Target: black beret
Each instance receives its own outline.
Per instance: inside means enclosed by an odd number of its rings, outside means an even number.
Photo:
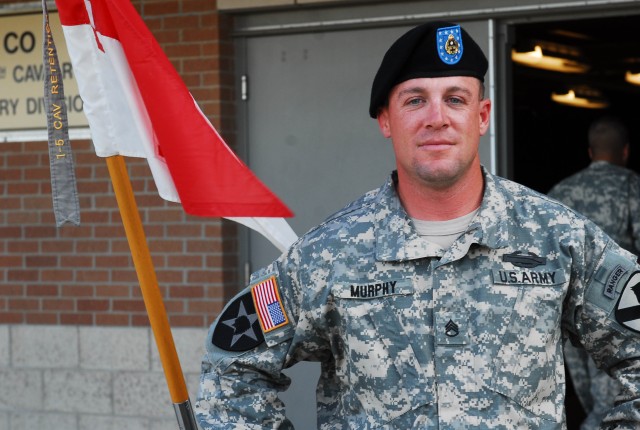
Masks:
[[[426,77],[471,76],[483,81],[488,67],[487,59],[481,49],[465,30],[456,24],[445,22],[429,22],[416,27],[410,30],[398,39],[388,50],[385,55],[374,79],[372,87],[369,113],[372,118],[376,118],[380,107],[386,105],[388,96],[394,86],[407,80]]]

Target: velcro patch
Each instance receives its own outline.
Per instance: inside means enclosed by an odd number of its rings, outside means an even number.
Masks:
[[[280,327],[287,325],[289,321],[279,293],[276,276],[271,277],[259,282],[251,287],[251,293],[259,321],[263,332],[267,333]]]
[[[628,271],[622,266],[618,264],[613,270],[608,277],[606,281],[605,287],[603,291],[603,294],[611,299],[615,298],[616,289],[617,285],[623,275],[624,276]]]
[[[623,288],[615,310],[615,317],[618,323],[636,332],[640,332],[640,272],[634,272],[631,276]]]
[[[550,286],[561,285],[565,282],[565,276],[563,271],[557,270],[549,270],[545,271],[541,270],[515,270],[493,269],[493,281],[495,284],[512,285]]]
[[[334,285],[332,288],[332,293],[336,298],[351,299],[378,299],[391,296],[404,295],[408,295],[413,294],[413,286],[410,281],[404,280],[395,280],[389,279],[385,280],[356,281],[351,283]]]
[[[251,294],[248,292],[234,299],[226,308],[220,316],[213,332],[212,339],[212,343],[223,350],[241,352],[250,350],[262,344],[265,340],[258,321],[258,316],[256,312]]]

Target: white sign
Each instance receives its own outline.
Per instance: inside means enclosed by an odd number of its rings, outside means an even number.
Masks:
[[[46,117],[44,101],[44,90],[45,66],[43,62],[43,14],[0,16],[0,131],[12,131],[46,129]],[[63,80],[69,127],[88,127],[88,123],[83,113],[83,103],[78,91],[61,26],[57,12],[49,12],[50,24],[57,50]]]

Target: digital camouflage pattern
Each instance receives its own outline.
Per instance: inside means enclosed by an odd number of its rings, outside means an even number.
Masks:
[[[587,217],[595,223],[624,248],[636,254],[640,249],[640,176],[630,169],[603,161],[594,161],[588,167],[561,181],[550,190],[549,195],[565,204]]]
[[[581,213],[593,221],[618,243],[626,249],[637,254],[640,247],[640,177],[632,170],[603,161],[594,161],[586,168],[560,182],[550,190],[549,195]],[[613,405],[620,390],[620,386],[618,382],[597,368],[586,352],[567,343],[565,347],[565,360],[578,397],[588,415],[581,426],[581,430],[597,430],[603,418]]]
[[[227,351],[211,343],[219,321],[211,326],[195,410],[203,429],[253,429],[292,428],[276,391],[286,389],[290,381],[280,371],[302,360],[321,362],[321,374],[317,389],[318,428],[325,430],[356,429],[566,429],[563,404],[565,387],[562,347],[563,336],[570,337],[590,352],[599,366],[608,370],[623,383],[619,404],[608,412],[606,429],[638,429],[640,422],[640,336],[615,319],[616,303],[632,273],[640,270],[633,255],[620,248],[589,220],[551,199],[484,171],[485,191],[481,208],[469,227],[447,251],[420,238],[400,203],[392,180],[353,203],[305,235],[275,262],[253,275],[252,285],[275,275],[289,323],[266,334],[254,349],[244,352]],[[254,334],[242,315],[237,324],[238,333]]]

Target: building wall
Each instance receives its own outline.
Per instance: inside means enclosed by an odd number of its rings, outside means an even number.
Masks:
[[[73,325],[46,325],[21,324],[0,326],[0,430],[22,430],[33,429],[66,430],[176,430],[177,423],[151,330],[144,327],[116,327]],[[190,395],[193,400],[198,387],[199,363],[203,353],[202,328],[179,328],[172,331]]]
[[[0,430],[43,428],[54,430],[99,429],[176,429],[176,420],[108,173],[105,160],[97,157],[90,140],[72,140],[81,212],[81,225],[56,228],[52,204],[47,142],[3,141],[0,137]],[[145,160],[125,159],[168,316],[192,400],[195,396],[206,332],[227,299],[239,289],[237,228],[234,223],[215,218],[188,217],[178,205],[159,199]],[[233,82],[233,46],[230,35],[231,18],[218,13],[215,0],[134,0],[134,4],[201,107],[230,146],[235,144],[235,114]],[[0,0],[0,14],[40,12],[41,3]]]
[[[56,228],[53,216],[47,147],[46,142],[5,142],[0,144],[0,266],[0,323],[126,326],[147,326],[148,322],[105,161],[95,155],[90,141],[72,141],[80,199],[81,225]],[[219,311],[223,303],[237,288],[237,256],[236,227],[228,221],[186,216],[179,205],[166,202],[158,197],[145,160],[127,159],[128,169],[170,322],[173,327],[207,327]],[[219,15],[211,2],[196,0],[137,2],[136,6],[205,113],[232,146],[234,138],[232,47],[228,34],[228,19]]]

